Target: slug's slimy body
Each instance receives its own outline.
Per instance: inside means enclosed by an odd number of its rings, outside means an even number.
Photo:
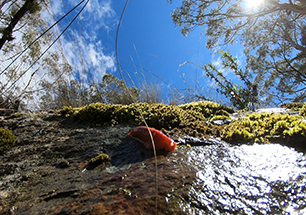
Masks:
[[[152,143],[148,129],[149,129],[152,134],[153,139],[154,141],[156,151],[157,150],[164,149],[167,151],[174,151],[176,147],[177,144],[171,139],[165,135],[160,131],[152,128],[148,128],[145,126],[141,126],[134,128],[128,135],[132,137],[142,143],[145,147],[153,149]]]

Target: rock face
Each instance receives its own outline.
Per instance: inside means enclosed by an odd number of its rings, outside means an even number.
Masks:
[[[128,125],[120,125],[113,127],[98,127],[94,128],[74,123],[59,116],[57,112],[26,114],[15,118],[9,117],[3,117],[0,121],[0,127],[12,130],[18,141],[14,147],[0,155],[0,214],[124,214],[288,214],[292,213],[301,214],[306,213],[306,156],[291,148],[277,144],[244,146],[232,146],[218,139],[209,140],[187,137],[179,140],[180,144],[189,144],[193,147],[182,147],[170,153],[162,151],[158,152],[157,161],[157,178],[154,153],[127,135],[134,126]],[[100,163],[93,165],[88,162],[102,154],[106,154]]]
[[[161,211],[166,208],[165,196],[175,187],[183,185],[193,173],[187,168],[176,168],[174,163],[168,160],[168,154],[161,154],[158,158],[158,196],[156,209],[155,178],[155,161],[153,157],[153,153],[131,138],[127,136],[132,127],[128,125],[109,127],[92,128],[76,124],[62,118],[56,113],[26,114],[17,118],[5,117],[0,122],[0,126],[12,130],[18,139],[15,147],[0,156],[0,214],[124,214],[137,213],[154,214],[156,210]],[[88,161],[102,153],[111,156],[111,160],[101,164],[93,169],[89,168]],[[162,180],[166,178],[176,180]]]

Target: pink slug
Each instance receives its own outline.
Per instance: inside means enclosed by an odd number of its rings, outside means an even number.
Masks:
[[[151,130],[152,135],[155,145],[156,150],[164,149],[167,151],[174,151],[176,147],[177,144],[171,139],[165,135],[160,131],[152,128],[149,128],[150,132]],[[146,126],[141,126],[134,128],[128,135],[137,140],[145,146],[145,147],[150,148],[152,149],[153,147],[151,141],[150,135]]]

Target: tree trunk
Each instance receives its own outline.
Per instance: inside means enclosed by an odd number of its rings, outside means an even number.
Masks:
[[[0,50],[1,50],[6,41],[9,41],[13,40],[12,34],[14,28],[21,19],[30,9],[33,6],[34,0],[26,0],[24,4],[13,17],[11,21],[8,25],[3,31],[2,33],[2,37],[0,40]]]

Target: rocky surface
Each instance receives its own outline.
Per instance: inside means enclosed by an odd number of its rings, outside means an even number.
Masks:
[[[89,214],[114,214],[139,213],[154,214],[156,210],[155,193],[155,161],[152,153],[127,135],[132,127],[128,125],[123,125],[112,127],[106,127],[92,128],[73,123],[61,117],[55,112],[27,114],[17,118],[3,117],[0,122],[0,126],[12,130],[18,139],[16,145],[10,150],[2,154],[0,158],[0,214],[78,214],[82,213]],[[161,153],[158,157],[158,168],[159,178],[157,210],[161,211],[166,205],[165,197],[173,188],[184,185],[194,172],[186,168],[176,168],[175,163],[167,159],[170,155]],[[92,169],[88,164],[89,160],[102,153],[109,155],[112,159]],[[164,180],[164,178],[172,179],[176,180]]]
[[[55,111],[41,113],[28,113],[18,117],[1,117],[0,126],[12,130],[19,140],[14,147],[0,155],[0,214],[276,214],[301,214],[306,213],[306,158],[304,154],[286,146],[272,144],[268,147],[256,145],[252,146],[232,146],[217,139],[208,140],[189,137],[176,139],[182,144],[191,144],[193,147],[182,147],[172,153],[158,152],[157,161],[157,170],[158,176],[156,182],[156,172],[155,161],[152,151],[145,148],[127,135],[134,126],[128,125],[120,125],[112,127],[99,127],[93,128],[75,123],[63,118]],[[109,155],[108,159],[98,165],[92,166],[88,162],[102,153]]]

